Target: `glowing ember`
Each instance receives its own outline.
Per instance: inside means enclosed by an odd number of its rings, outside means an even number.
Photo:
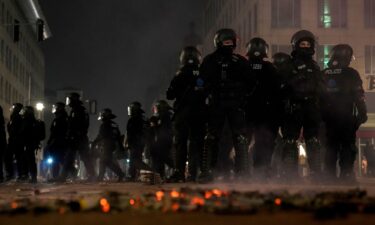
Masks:
[[[282,204],[282,200],[280,198],[276,198],[274,201],[275,205],[280,206]]]
[[[110,205],[108,201],[106,200],[108,199],[103,198],[101,199],[100,200],[100,204],[102,212],[107,213],[110,211]]]
[[[172,207],[172,210],[173,212],[177,212],[179,210],[180,206],[178,203],[173,203],[171,209]]]
[[[11,204],[11,208],[14,209],[18,208],[18,206],[17,202],[12,202]]]
[[[205,194],[205,199],[210,199],[212,196],[212,192],[208,191],[206,191]]]
[[[194,197],[193,199],[192,197],[191,203],[195,205],[202,206],[205,204],[205,200],[202,198],[198,197]]]
[[[179,198],[180,197],[180,193],[174,190],[172,192],[171,190],[170,196],[173,198]]]
[[[135,205],[135,200],[134,199],[130,199],[129,204],[133,206]]]
[[[157,201],[161,201],[164,196],[164,192],[160,191],[157,191],[156,194],[156,199]]]
[[[212,193],[218,197],[221,197],[223,194],[223,192],[218,189],[214,189],[213,188]]]

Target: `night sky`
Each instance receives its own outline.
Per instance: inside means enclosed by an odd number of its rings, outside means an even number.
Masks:
[[[160,79],[161,75],[172,77],[174,73],[164,75],[175,68],[179,52],[183,45],[183,37],[189,33],[189,22],[194,21],[200,26],[204,1],[200,0],[63,0],[39,0],[52,33],[53,37],[42,43],[46,62],[46,89],[56,90],[65,87],[72,87],[81,88],[84,92],[84,97],[98,100],[99,108],[110,107],[118,117],[117,122],[124,128],[127,119],[126,112],[126,105],[132,101],[137,100],[143,102],[145,110],[149,112],[151,99],[162,81]]]

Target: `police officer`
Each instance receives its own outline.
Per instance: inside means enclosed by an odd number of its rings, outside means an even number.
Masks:
[[[17,181],[26,181],[26,170],[25,168],[26,162],[24,162],[23,153],[23,148],[20,135],[22,124],[22,118],[20,114],[19,114],[23,107],[22,103],[14,103],[9,111],[11,111],[10,120],[7,125],[8,137],[8,146],[5,153],[5,159],[6,181],[13,179],[14,175],[13,162],[15,157],[16,161],[17,171]]]
[[[126,136],[125,147],[130,150],[129,165],[129,178],[128,176],[129,181],[136,181],[138,172],[141,170],[153,171],[147,164],[143,162],[142,158],[146,143],[146,123],[144,115],[144,111],[140,102],[135,101],[128,105],[127,109],[129,118],[126,129]]]
[[[173,108],[174,108],[174,116],[173,123],[175,139],[175,147],[176,153],[175,157],[176,170],[169,180],[171,182],[185,182],[185,174],[186,162],[188,158],[189,172],[189,180],[194,182],[197,176],[199,160],[199,155],[203,148],[204,130],[204,115],[205,99],[203,93],[199,90],[195,89],[199,73],[199,66],[201,59],[201,54],[197,48],[189,46],[183,49],[180,55],[180,68],[171,82],[166,94],[168,100],[175,100]],[[189,142],[189,151],[188,148],[188,140]]]
[[[58,102],[52,106],[52,112],[55,117],[51,124],[50,131],[50,136],[48,140],[46,148],[48,156],[52,158],[52,176],[55,180],[59,175],[60,169],[63,165],[68,146],[67,143],[68,116],[68,115],[65,109],[65,104],[62,102]]]
[[[353,56],[353,49],[348,44],[338,44],[332,50],[331,57],[328,63],[328,68],[324,70],[325,94],[323,100],[323,118],[326,125],[327,145],[327,149],[325,161],[325,167],[329,176],[328,180],[336,180],[336,169],[337,159],[339,162],[340,171],[339,180],[350,183],[355,182],[355,176],[353,170],[353,165],[356,157],[357,149],[355,144],[356,138],[356,132],[361,124],[367,122],[367,114],[364,91],[362,87],[362,81],[358,72],[349,66]]]
[[[252,104],[248,104],[247,111],[249,130],[253,125],[255,142],[253,156],[254,176],[260,179],[264,179],[270,177],[270,170],[272,155],[274,150],[276,137],[278,130],[278,123],[279,107],[277,107],[280,85],[280,78],[271,62],[266,61],[268,49],[268,45],[264,39],[255,37],[257,38],[252,38],[247,46],[247,54],[249,62],[251,74],[254,76],[256,84],[255,88],[248,101]]]
[[[281,88],[283,88],[284,87],[288,77],[288,73],[293,70],[292,60],[291,56],[289,54],[282,52],[278,52],[273,55],[273,64],[276,69],[277,72],[280,77],[279,79],[281,83]]]
[[[113,157],[113,153],[121,141],[121,134],[118,125],[113,121],[116,117],[109,108],[106,108],[101,111],[99,115],[98,120],[103,121],[100,127],[99,132],[96,138],[93,143],[94,146],[98,145],[100,150],[99,169],[99,173],[98,180],[101,181],[103,180],[106,169],[106,167],[110,168],[114,172],[115,172],[118,177],[118,182],[122,181],[125,175],[118,164]]]
[[[88,175],[88,180],[92,181],[96,179],[93,164],[93,162],[89,153],[89,145],[87,133],[88,133],[89,121],[89,116],[82,102],[78,93],[73,92],[68,95],[67,100],[67,104],[70,108],[70,113],[68,116],[68,123],[67,136],[69,149],[67,153],[63,169],[59,181],[64,182],[69,174],[75,173],[74,162],[76,154],[78,151],[81,160],[83,161]]]
[[[1,184],[4,180],[3,167],[4,156],[7,144],[6,141],[5,123],[3,114],[3,110],[1,106],[0,107],[0,182]]]
[[[248,141],[246,129],[246,124],[244,108],[246,103],[246,97],[254,85],[249,74],[248,63],[246,59],[240,55],[234,53],[237,42],[237,36],[234,30],[230,29],[221,29],[215,34],[214,43],[216,50],[204,58],[200,68],[200,74],[202,80],[198,80],[197,87],[202,86],[207,94],[208,108],[208,122],[207,133],[205,137],[204,146],[201,157],[201,173],[198,181],[205,183],[213,180],[212,170],[216,165],[218,149],[218,145],[225,121],[228,120],[231,130],[236,153],[235,164],[235,172],[237,176],[246,176],[249,170],[248,155]]]
[[[319,100],[322,89],[322,78],[319,67],[313,59],[315,51],[315,38],[313,34],[306,30],[301,30],[294,34],[291,41],[293,49],[292,54],[291,70],[287,75],[285,86],[286,96],[285,101],[285,117],[283,131],[284,151],[283,149],[284,177],[288,179],[292,179],[298,177],[298,157],[297,140],[299,139],[301,130],[303,127],[303,135],[306,145],[306,150],[310,172],[310,177],[312,181],[319,179],[321,169],[320,150],[320,143],[318,139],[318,135],[321,119],[319,105]]]
[[[277,114],[278,127],[284,130],[282,126],[286,125],[284,122],[285,117],[284,105],[283,101],[287,98],[287,94],[286,87],[287,79],[289,76],[288,74],[293,70],[292,59],[290,55],[286,53],[282,52],[278,52],[273,55],[273,64],[279,77],[280,85],[280,89],[279,96],[277,101],[278,115]],[[275,146],[274,153],[272,157],[272,170],[274,174],[279,178],[282,171],[282,153],[284,146],[284,142],[282,138],[282,135],[279,130],[276,140]]]
[[[149,123],[148,146],[149,151],[151,159],[151,166],[154,172],[159,173],[161,178],[164,179],[166,178],[165,169],[166,164],[170,168],[174,168],[174,164],[172,156],[173,139],[172,120],[172,107],[164,100],[158,100],[152,107],[153,112],[153,116],[150,117],[148,123]]]
[[[26,106],[21,110],[20,114],[22,117],[22,123],[20,135],[21,135],[23,148],[24,149],[23,156],[25,160],[26,164],[26,177],[30,176],[30,183],[37,183],[37,168],[35,155],[40,146],[40,142],[45,139],[45,127],[44,122],[40,121],[35,118],[35,112],[33,106]]]

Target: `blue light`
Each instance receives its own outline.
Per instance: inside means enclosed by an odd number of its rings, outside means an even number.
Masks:
[[[47,159],[47,164],[51,164],[50,165],[53,163],[53,159],[54,158],[50,157]]]

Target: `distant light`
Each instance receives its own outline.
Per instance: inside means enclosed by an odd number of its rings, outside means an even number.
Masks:
[[[53,165],[53,158],[51,157],[50,156],[47,160],[47,164],[51,165],[52,163]]]
[[[37,111],[43,111],[44,107],[45,108],[43,103],[39,102],[37,104],[36,102],[36,107]]]
[[[306,157],[306,152],[302,144],[300,144],[299,147],[299,156]]]
[[[130,163],[130,159],[126,159],[126,162],[129,163]]]

